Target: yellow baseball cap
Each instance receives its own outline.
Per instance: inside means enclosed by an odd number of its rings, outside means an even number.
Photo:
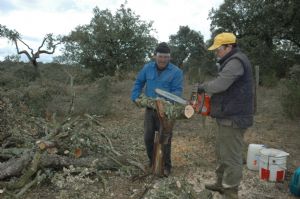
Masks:
[[[213,45],[208,48],[208,50],[214,50],[218,48],[222,45],[227,44],[232,44],[236,43],[236,37],[233,33],[229,33],[225,32],[223,33],[221,33],[215,36]]]

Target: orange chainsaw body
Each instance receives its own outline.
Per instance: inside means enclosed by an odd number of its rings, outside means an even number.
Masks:
[[[195,111],[195,112],[204,116],[208,116],[210,113],[211,109],[210,100],[210,96],[205,93],[201,94],[197,93],[198,92],[193,92],[191,96],[190,104],[191,104]]]

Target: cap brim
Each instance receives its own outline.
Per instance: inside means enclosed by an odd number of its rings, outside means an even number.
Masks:
[[[222,45],[217,45],[215,44],[211,46],[207,49],[210,50],[214,50],[220,47]]]

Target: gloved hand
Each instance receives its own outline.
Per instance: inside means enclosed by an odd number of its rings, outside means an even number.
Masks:
[[[205,92],[204,85],[199,83],[196,83],[193,88],[192,91],[192,92],[196,92],[200,94],[204,92]]]
[[[142,108],[141,103],[141,99],[140,98],[136,98],[138,99],[134,100],[135,105],[139,108]]]
[[[195,93],[199,91],[198,90],[199,83],[195,83],[197,84],[194,84],[191,92]]]
[[[201,94],[205,92],[204,85],[203,84],[199,84],[198,87],[197,91],[200,95]]]

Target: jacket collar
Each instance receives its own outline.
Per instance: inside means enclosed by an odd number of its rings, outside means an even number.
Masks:
[[[241,50],[237,47],[234,48],[228,53],[217,62],[218,63],[221,65],[223,64],[225,60],[226,60],[233,55],[240,51]]]
[[[166,67],[162,70],[158,69],[157,63],[155,61],[154,63],[154,67],[158,70],[162,72],[163,71],[172,69],[171,68],[171,63],[169,62]]]

